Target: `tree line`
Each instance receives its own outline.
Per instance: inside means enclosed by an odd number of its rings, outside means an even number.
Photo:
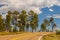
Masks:
[[[38,27],[38,17],[37,13],[36,13],[32,10],[31,9],[28,13],[24,10],[20,11],[22,12],[14,11],[15,12],[8,11],[6,17],[6,19],[3,19],[1,14],[0,16],[0,32],[7,31],[8,32],[12,32],[23,31],[27,31],[28,32],[30,26],[31,30],[32,33],[35,29],[35,32],[37,27]]]
[[[50,31],[54,32],[53,31],[57,31],[56,28],[57,26],[55,22],[53,17],[49,17],[51,18],[49,20],[45,19],[43,23],[41,25],[41,30],[44,31],[49,31],[49,28],[48,30],[47,28],[48,26],[52,27],[52,30],[50,30]]]
[[[32,33],[35,29],[36,32],[38,25],[38,20],[39,22],[38,18],[38,14],[36,13],[32,10],[31,9],[28,13],[26,10],[21,10],[23,11],[19,12],[15,10],[14,12],[9,11],[7,12],[6,19],[3,19],[1,14],[0,16],[0,32],[6,31],[9,32],[18,32],[16,31],[20,32],[23,31],[23,32],[27,31],[25,32],[29,32],[29,28]],[[57,26],[55,22],[54,23],[54,18],[51,17],[50,20],[45,19],[44,21],[41,25],[41,31],[47,31],[50,29],[47,30],[47,26],[50,26],[51,24],[52,28],[52,32],[54,27],[55,28]]]

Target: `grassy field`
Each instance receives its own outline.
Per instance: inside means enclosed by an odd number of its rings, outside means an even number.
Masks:
[[[60,40],[60,35],[55,34],[51,34],[51,35],[44,36],[43,39],[44,40]]]

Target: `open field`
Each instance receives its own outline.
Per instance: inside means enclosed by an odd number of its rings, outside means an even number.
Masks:
[[[0,36],[0,40],[40,40],[40,36],[51,34],[54,34],[51,32],[32,32],[34,33],[31,32],[29,33],[23,33],[19,34],[9,35]]]

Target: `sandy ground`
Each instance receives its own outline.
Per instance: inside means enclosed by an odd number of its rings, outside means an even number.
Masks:
[[[10,35],[0,36],[0,40],[41,40],[42,36],[45,35],[52,34],[52,32],[35,32],[33,33],[24,33],[20,34]]]

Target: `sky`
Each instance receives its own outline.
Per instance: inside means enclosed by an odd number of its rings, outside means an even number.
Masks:
[[[38,29],[40,29],[40,25],[43,23],[44,19],[50,19],[48,18],[53,17],[55,22],[56,23],[58,28],[60,28],[60,0],[0,0],[0,13],[7,13],[7,11],[11,10],[12,11],[16,10],[20,12],[22,10],[26,10],[28,13],[31,9],[32,10],[38,14],[38,15],[39,23],[38,21],[39,25]],[[4,14],[3,17],[5,16]]]
[[[60,29],[60,6],[55,5],[49,8],[52,8],[50,9],[47,7],[41,9],[42,13],[38,15],[40,16],[38,16],[39,18],[39,27],[40,25],[39,29],[41,26],[41,25],[44,21],[44,19],[48,19],[49,21],[50,17],[53,17],[54,19],[55,24],[56,23],[58,29]],[[50,25],[50,27],[51,27],[51,26]]]

